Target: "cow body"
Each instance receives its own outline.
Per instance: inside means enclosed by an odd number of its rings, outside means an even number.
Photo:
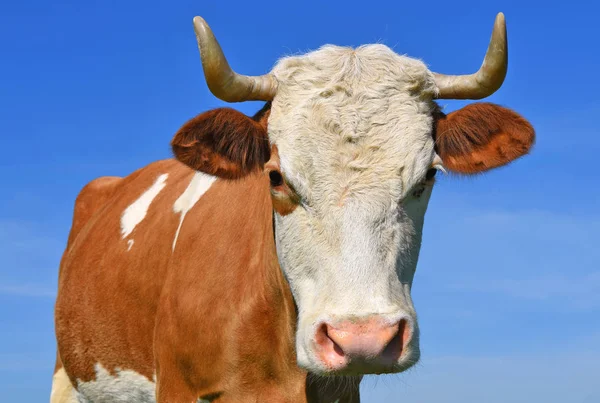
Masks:
[[[506,42],[503,16],[499,14],[483,68],[472,76],[446,76],[433,73],[420,61],[399,55],[380,43],[351,48],[328,45],[313,52],[281,59],[269,75],[258,77],[237,76],[228,65],[210,29],[201,18],[194,21],[210,91],[226,100],[262,99],[269,102],[252,118],[227,107],[211,110],[194,117],[180,128],[170,143],[176,160],[158,161],[124,178],[100,178],[84,188],[76,203],[72,231],[61,263],[56,311],[56,328],[59,352],[53,390],[53,403],[77,399],[81,402],[241,402],[357,401],[361,375],[402,372],[419,360],[419,330],[411,293],[421,242],[424,218],[438,170],[465,175],[476,174],[505,165],[529,152],[535,137],[532,125],[514,111],[489,103],[474,103],[446,115],[435,101],[439,96],[480,99],[499,88],[506,72]]]
[[[59,291],[56,307],[56,328],[61,362],[56,372],[59,379],[66,373],[77,390],[70,392],[82,402],[153,402],[157,383],[159,402],[190,402],[202,398],[224,401],[306,401],[312,391],[306,387],[306,373],[296,366],[293,341],[295,316],[293,300],[276,260],[273,238],[271,202],[265,175],[257,174],[233,181],[219,180],[203,173],[196,173],[174,159],[154,163],[122,179],[99,179],[84,188],[77,200],[69,243],[61,264]]]

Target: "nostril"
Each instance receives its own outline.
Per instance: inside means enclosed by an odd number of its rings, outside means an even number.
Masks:
[[[329,337],[329,333],[327,334],[332,343],[333,345],[333,349],[336,354],[340,356],[344,356],[344,352],[342,348],[330,337]]]
[[[402,342],[403,346],[407,346],[410,341],[412,337],[412,328],[406,319],[402,319],[399,324],[399,334],[402,335]]]
[[[328,338],[327,329],[327,325],[323,322],[317,329],[315,337],[315,341],[319,344],[323,344],[326,340]]]
[[[398,322],[396,329],[396,332],[394,336],[389,342],[382,353],[382,357],[387,357],[393,360],[398,360],[401,356],[405,350],[410,341],[412,334],[412,330],[410,325],[406,319],[403,319]]]
[[[335,353],[340,356],[344,356],[343,350],[335,341],[333,336],[329,334],[330,327],[328,324],[324,323],[318,327],[317,332],[315,339],[316,343],[323,349],[331,351]]]
[[[318,326],[314,341],[315,341],[317,349],[317,354],[323,364],[331,370],[342,368],[347,364],[348,357],[346,355],[343,349],[335,340],[334,331],[328,324],[324,323]]]

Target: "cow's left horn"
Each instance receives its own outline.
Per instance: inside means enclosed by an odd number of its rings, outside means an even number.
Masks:
[[[508,51],[506,27],[505,19],[503,13],[499,13],[496,18],[490,42],[482,66],[476,73],[468,75],[446,75],[434,73],[435,81],[439,90],[439,99],[480,99],[491,95],[500,88],[506,76],[508,61]]]
[[[199,48],[206,81],[209,88],[215,96],[227,102],[238,102],[250,100],[262,100],[267,101],[273,99],[276,93],[277,87],[277,80],[270,74],[259,76],[248,76],[237,74],[232,70],[227,61],[218,42],[209,26],[203,18],[196,16],[193,20],[194,27]]]

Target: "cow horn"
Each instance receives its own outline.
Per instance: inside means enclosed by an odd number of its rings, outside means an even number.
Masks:
[[[446,75],[434,73],[435,81],[439,91],[438,99],[480,99],[491,95],[500,88],[506,76],[508,61],[508,50],[505,18],[503,13],[499,13],[496,17],[491,39],[482,66],[476,73],[468,75]]]
[[[268,101],[273,99],[276,93],[277,87],[277,80],[270,74],[259,76],[246,76],[235,73],[229,65],[218,42],[209,26],[203,18],[196,16],[193,21],[195,31],[206,81],[209,88],[214,95],[220,99],[227,102],[238,102],[250,100],[261,100]]]

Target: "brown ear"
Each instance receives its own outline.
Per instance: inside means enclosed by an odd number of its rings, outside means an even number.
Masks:
[[[531,124],[520,115],[509,109],[491,103],[473,103],[447,115],[441,114],[437,117],[435,134],[437,152],[443,161],[446,168],[457,173],[466,174],[476,174],[505,165],[518,158],[528,153],[535,140],[535,133]]]
[[[257,121],[233,109],[227,108],[220,108],[200,114],[183,125],[171,141],[172,150],[176,158],[193,169],[223,178],[232,179],[239,178],[255,170],[261,170],[265,163],[269,158],[270,150],[266,126],[263,121]]]

